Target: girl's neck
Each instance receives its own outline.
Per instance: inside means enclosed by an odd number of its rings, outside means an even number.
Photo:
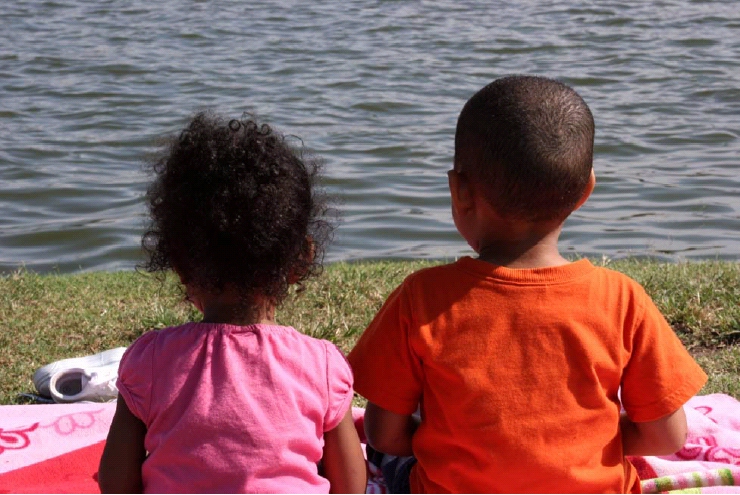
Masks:
[[[203,307],[203,323],[219,323],[243,326],[255,324],[264,324],[275,325],[275,309],[273,305],[246,308],[233,305],[210,304]]]
[[[253,298],[248,305],[235,291],[225,290],[218,294],[214,294],[187,287],[188,298],[203,315],[203,323],[218,323],[244,326],[254,324],[275,324],[275,306],[269,299],[259,296]]]

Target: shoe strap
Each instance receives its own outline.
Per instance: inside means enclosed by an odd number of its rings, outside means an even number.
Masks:
[[[108,392],[117,393],[118,391],[116,386],[117,374],[117,369],[103,368],[97,369],[89,369],[85,370],[81,377],[82,389],[86,393],[90,391]]]

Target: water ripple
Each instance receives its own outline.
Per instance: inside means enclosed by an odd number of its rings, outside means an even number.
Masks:
[[[597,122],[596,159],[597,187],[593,197],[568,220],[562,240],[563,251],[596,256],[657,255],[667,259],[719,257],[735,260],[740,249],[740,211],[738,165],[740,154],[740,12],[733,0],[637,2],[496,2],[496,6],[472,0],[406,3],[359,0],[302,3],[274,0],[259,3],[131,0],[122,6],[112,0],[93,2],[30,0],[3,5],[0,51],[0,273],[24,264],[38,270],[130,269],[140,260],[139,239],[145,220],[141,198],[147,181],[140,165],[160,136],[176,132],[194,111],[208,107],[234,115],[253,111],[301,140],[325,160],[326,188],[341,200],[343,219],[328,259],[450,257],[470,253],[451,225],[445,172],[451,167],[456,116],[467,98],[491,79],[514,72],[554,76],[574,86],[591,106]]]

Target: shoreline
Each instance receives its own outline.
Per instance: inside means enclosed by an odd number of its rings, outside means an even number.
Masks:
[[[85,355],[120,346],[126,346],[145,331],[199,319],[197,312],[185,301],[174,276],[161,280],[152,275],[134,271],[63,274],[38,274],[22,269],[0,277],[0,404],[27,403],[17,394],[34,391],[31,376],[38,367],[60,359]],[[625,273],[643,285],[684,343],[711,377],[702,393],[725,393],[740,399],[740,261],[689,261],[676,263],[634,258],[614,260],[592,259],[592,263]],[[389,293],[411,272],[443,261],[359,261],[327,263],[321,276],[306,282],[304,291],[289,298],[277,314],[278,322],[291,325],[307,334],[333,341],[347,353]]]

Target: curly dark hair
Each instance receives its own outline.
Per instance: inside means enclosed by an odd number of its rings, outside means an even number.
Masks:
[[[152,221],[142,239],[142,246],[149,257],[143,268],[151,272],[175,269],[183,282],[210,293],[221,293],[226,286],[235,288],[247,305],[257,295],[267,298],[277,305],[286,297],[290,285],[321,272],[325,247],[333,230],[327,198],[317,183],[321,163],[301,148],[292,147],[283,135],[264,123],[259,123],[250,115],[229,121],[210,112],[201,112],[194,116],[179,136],[169,140],[150,165],[155,177],[145,196]]]

